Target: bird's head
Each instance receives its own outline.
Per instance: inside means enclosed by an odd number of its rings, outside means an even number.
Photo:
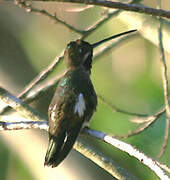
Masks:
[[[67,47],[64,54],[65,60],[67,64],[67,67],[72,67],[76,68],[81,66],[85,68],[85,70],[90,71],[91,67],[93,52],[93,47],[88,42],[78,39],[78,40],[70,42],[67,46]]]

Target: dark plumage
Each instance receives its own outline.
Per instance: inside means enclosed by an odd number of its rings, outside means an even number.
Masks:
[[[53,98],[49,108],[49,144],[45,159],[44,165],[55,167],[65,158],[70,151],[73,146],[76,139],[83,126],[83,122],[87,122],[92,118],[93,113],[96,109],[97,103],[97,97],[90,79],[90,73],[92,57],[92,53],[93,53],[91,45],[89,43],[79,40],[69,43],[65,52],[64,58],[67,64],[68,70],[64,76],[60,80],[57,87]]]

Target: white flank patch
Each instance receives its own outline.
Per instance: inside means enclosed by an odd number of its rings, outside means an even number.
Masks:
[[[50,116],[52,121],[55,121],[56,114],[55,109],[56,111],[56,103],[52,109],[51,107],[52,110]]]
[[[54,108],[53,106],[53,111],[57,110],[56,109],[57,104],[55,104]]]
[[[56,112],[54,111],[52,111],[50,117],[51,115],[51,120],[54,121],[55,121]]]
[[[86,109],[85,105],[85,101],[82,93],[81,92],[78,96],[78,99],[75,105],[74,109],[74,113],[78,113],[79,117],[82,117],[84,114],[85,109]]]

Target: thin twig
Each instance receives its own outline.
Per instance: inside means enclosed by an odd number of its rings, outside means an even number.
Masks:
[[[99,131],[93,130],[86,128],[85,131],[88,134],[105,142],[125,152],[131,156],[136,158],[137,159],[143,164],[150,168],[161,180],[169,180],[170,178],[162,169],[159,165],[156,160],[154,160],[147,156],[142,152],[141,152],[129,144],[128,144],[117,139],[110,135],[108,135],[104,133]]]
[[[98,95],[98,98],[105,104],[109,107],[110,107],[113,112],[117,112],[122,113],[128,115],[140,117],[146,117],[150,115],[146,114],[141,114],[127,111],[123,110],[122,110],[118,108],[114,105],[110,103],[100,95]]]
[[[56,23],[58,23],[62,24],[68,28],[69,29],[81,35],[83,35],[84,32],[85,34],[85,31],[83,30],[79,30],[75,28],[76,27],[70,25],[58,18],[57,18],[56,14],[53,15],[46,11],[47,10],[35,8],[30,4],[23,0],[16,0],[15,3],[17,5],[22,8],[25,8],[26,11],[30,13],[31,12],[32,12],[39,15],[43,15],[48,17]]]
[[[162,41],[163,37],[162,30],[162,20],[163,19],[159,18],[159,26],[158,30],[159,44],[161,56],[160,58],[161,66],[161,72],[163,84],[164,96],[165,105],[166,115],[166,125],[164,139],[163,143],[161,147],[160,153],[159,153],[158,157],[161,157],[164,153],[168,143],[169,127],[170,121],[169,123],[170,119],[170,109],[168,99],[168,82],[167,67],[165,57],[163,45]],[[161,1],[157,2],[159,3],[159,9],[161,6]]]
[[[160,9],[156,9],[148,7],[143,5],[133,4],[128,4],[117,2],[110,1],[98,0],[93,1],[81,0],[52,0],[53,2],[57,2],[74,3],[79,3],[89,5],[97,5],[99,6],[111,8],[124,10],[129,11],[140,13],[144,13],[149,15],[153,15],[163,17],[170,18],[170,11],[168,11]],[[45,2],[52,1],[50,0],[42,0]],[[39,0],[35,0],[33,1],[37,1]]]
[[[124,44],[125,41],[129,41],[138,36],[138,33],[133,33],[135,34],[131,33],[133,34],[129,34],[116,40],[113,42],[108,43],[108,44],[107,46],[103,46],[99,48],[97,48],[99,49],[95,52],[93,61],[96,62],[98,61],[96,60],[100,58],[99,57],[103,56],[109,52],[109,51],[113,51],[114,49],[119,47]]]
[[[80,30],[75,28],[75,27],[68,24],[64,21],[63,21],[56,17],[56,14],[53,15],[46,11],[47,10],[35,8],[31,6],[32,5],[28,3],[24,0],[16,0],[16,5],[17,5],[22,8],[25,8],[28,13],[32,12],[39,15],[43,15],[48,17],[50,19],[57,23],[60,23],[67,27],[68,29],[73,31],[81,35],[83,37],[81,38],[82,40],[84,39],[94,31],[104,24],[105,23],[110,19],[114,17],[114,16],[118,16],[118,15],[121,11],[122,10],[112,11],[114,12],[109,12],[92,25],[87,28],[89,29],[84,30]],[[136,2],[136,0],[132,0],[128,3],[131,4],[132,4]]]
[[[63,51],[59,57],[57,57],[47,68],[46,67],[44,71],[40,71],[42,72],[34,79],[33,80],[25,89],[25,90],[21,92],[18,96],[18,97],[23,99],[26,95],[33,87],[34,86],[39,83],[43,80],[49,75],[51,74],[49,73],[52,73],[55,68],[59,63],[63,57],[64,52]]]
[[[107,20],[109,20],[114,17],[120,15],[118,14],[122,11],[120,10],[116,10],[118,11],[110,12],[109,12],[104,16],[92,25],[90,27],[89,26],[87,30],[85,30],[81,39],[83,40],[93,32],[103,25],[109,21]]]
[[[49,66],[42,71],[41,72],[38,76],[29,83],[26,87],[17,97],[23,100],[24,100],[28,93],[32,90],[34,86],[38,84],[43,80],[49,75],[52,73],[55,68],[59,63],[63,57],[63,53],[62,51],[62,56],[57,57]],[[4,114],[6,112],[11,108],[7,106],[8,107],[3,108],[0,113],[0,114]]]
[[[142,133],[142,132],[150,127],[151,127],[151,125],[155,122],[156,122],[157,119],[161,117],[160,116],[164,113],[165,113],[165,107],[162,108],[162,109],[152,115],[147,117],[145,120],[145,121],[144,125],[143,125],[132,131],[128,132],[128,134],[122,135],[117,137],[126,138]]]
[[[108,20],[119,15],[122,11],[121,9],[116,11],[114,10],[113,12],[109,12],[104,16],[92,25],[89,27],[88,28],[88,29],[83,32],[83,37],[80,39],[84,39],[90,34],[103,25],[108,22]],[[136,3],[136,0],[130,0],[132,1],[128,2],[128,4],[132,4]]]
[[[45,83],[41,83],[33,88],[32,89],[31,91],[26,94],[24,102],[27,103],[29,103],[33,101],[43,95],[48,91],[55,87],[57,87],[57,85],[60,79],[66,72],[65,70],[64,72],[60,74],[54,78],[50,80],[49,80]]]

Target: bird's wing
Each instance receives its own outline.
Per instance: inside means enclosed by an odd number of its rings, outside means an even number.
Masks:
[[[76,95],[73,90],[69,90],[64,96],[60,96],[60,94],[59,89],[55,96],[54,97],[54,102],[53,100],[50,106],[49,115],[50,120],[49,123],[49,146],[46,154],[45,161],[45,165],[55,167],[65,158],[72,148],[81,129],[84,120],[85,110],[85,103],[86,105],[84,98],[82,94]]]

